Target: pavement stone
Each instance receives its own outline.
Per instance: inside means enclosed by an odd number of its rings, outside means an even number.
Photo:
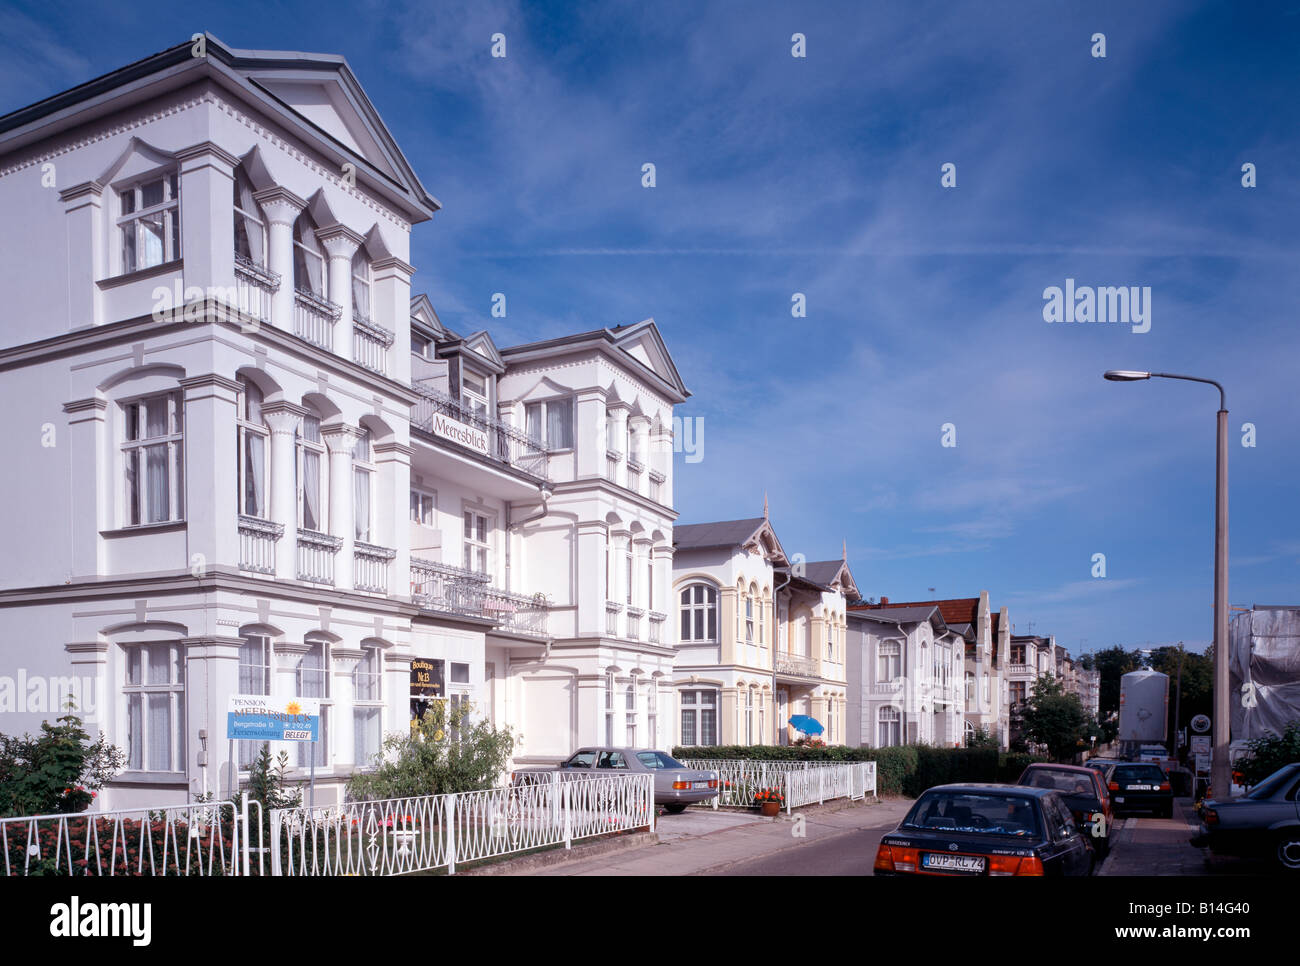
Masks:
[[[1098,874],[1104,876],[1202,876],[1208,873],[1207,851],[1191,845],[1190,840],[1199,827],[1190,798],[1175,799],[1174,816],[1168,819],[1143,816],[1123,818],[1117,825],[1111,853]]]

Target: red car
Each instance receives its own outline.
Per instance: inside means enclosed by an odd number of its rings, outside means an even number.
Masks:
[[[1040,763],[1028,765],[1016,784],[1055,790],[1060,793],[1069,807],[1081,832],[1090,839],[1099,858],[1104,858],[1109,852],[1109,837],[1113,816],[1109,792],[1104,777],[1094,768]]]

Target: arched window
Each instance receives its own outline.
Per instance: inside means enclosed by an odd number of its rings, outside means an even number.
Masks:
[[[680,596],[681,613],[680,642],[717,642],[717,590],[707,584],[694,584],[682,589]]]
[[[766,593],[758,602],[758,642],[760,646],[765,646],[766,642],[765,635]]]
[[[757,592],[757,585],[751,584],[744,600],[745,617],[744,640],[748,643],[754,643],[755,623],[755,599]]]
[[[248,517],[269,518],[269,508],[267,496],[267,457],[269,442],[269,432],[263,422],[262,413],[263,394],[257,386],[241,376],[237,380],[240,387],[237,396],[238,451],[238,512]]]
[[[362,644],[362,656],[352,674],[354,697],[354,761],[360,767],[372,766],[381,749],[383,700],[382,695],[382,649],[376,644]]]
[[[754,744],[754,704],[755,692],[752,687],[745,690],[745,744],[750,745]]]
[[[880,708],[878,715],[878,724],[877,747],[885,747],[899,745],[901,741],[901,724],[899,710],[892,706],[887,705]]]

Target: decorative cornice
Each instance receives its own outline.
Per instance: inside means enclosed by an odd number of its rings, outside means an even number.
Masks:
[[[240,165],[240,158],[211,141],[204,141],[175,151],[174,154],[178,161],[184,162],[192,160],[211,156],[223,162],[232,169]]]
[[[71,642],[64,645],[64,649],[69,653],[75,654],[84,653],[105,653],[109,650],[110,646],[107,642],[95,641],[88,642]]]
[[[417,271],[415,267],[398,257],[389,255],[375,260],[370,264],[373,272],[391,271],[405,274],[409,277],[414,275]]]
[[[269,188],[254,192],[253,197],[269,220],[275,223],[291,225],[308,205],[306,201],[287,189],[277,185]]]
[[[84,412],[94,410],[94,411],[103,412],[107,410],[108,404],[106,400],[96,397],[89,397],[84,399],[71,401],[63,405],[63,411],[70,414]]]
[[[86,197],[97,199],[101,196],[105,186],[96,180],[91,180],[81,184],[62,190],[59,195],[61,201],[68,202]]]
[[[177,383],[186,390],[210,387],[223,388],[237,392],[244,387],[237,381],[216,373],[210,373],[181,379]]]

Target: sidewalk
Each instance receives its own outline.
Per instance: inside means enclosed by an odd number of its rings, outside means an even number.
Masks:
[[[1175,799],[1174,817],[1167,819],[1141,816],[1140,820],[1132,816],[1123,819],[1112,843],[1112,851],[1099,874],[1105,876],[1203,876],[1207,874],[1206,851],[1192,846],[1189,840],[1197,831],[1198,823],[1189,798]]]
[[[623,875],[676,876],[704,874],[731,865],[864,829],[895,827],[914,802],[907,799],[887,799],[876,802],[836,802],[800,809],[770,820],[743,809],[690,809],[678,816],[667,815],[657,818],[656,840],[628,849],[596,855],[577,855],[568,860],[556,861],[551,854],[543,863],[527,858],[497,865],[492,874],[523,875]]]

